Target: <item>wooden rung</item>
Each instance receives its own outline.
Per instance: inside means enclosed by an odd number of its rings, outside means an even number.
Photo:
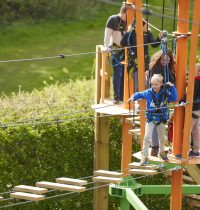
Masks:
[[[137,122],[140,121],[140,116],[132,116],[134,117],[129,117],[125,119],[125,122],[128,123],[133,123],[134,120],[134,122],[137,121]]]
[[[64,184],[78,185],[79,186],[87,185],[88,182],[84,180],[76,179],[61,177],[63,178],[58,178],[57,177],[56,182]]]
[[[136,135],[141,135],[140,130],[139,128],[135,129],[132,129],[128,131],[129,134]]]
[[[37,182],[36,185],[37,187],[41,187],[57,190],[62,190],[76,192],[82,192],[86,191],[86,187],[76,186],[63,184],[51,182],[41,181],[43,182]]]
[[[94,171],[94,175],[97,176],[103,176],[110,177],[121,178],[123,175],[123,173],[119,172],[112,171],[102,170],[96,170],[98,171]]]
[[[10,196],[12,198],[27,200],[34,201],[40,201],[45,199],[45,196],[41,195],[34,194],[21,192],[13,192],[15,193],[11,193]]]
[[[95,182],[110,183],[119,184],[124,180],[121,178],[109,177],[99,176],[95,176],[97,177],[93,177],[93,181]]]
[[[4,200],[2,199],[4,198],[0,196],[0,201]]]
[[[48,192],[48,189],[44,188],[42,188],[31,186],[23,185],[19,185],[14,187],[14,191],[23,192],[31,193],[36,194],[44,194]]]
[[[132,174],[148,175],[154,175],[158,173],[156,170],[152,170],[138,169],[131,169],[128,171]]]
[[[129,166],[128,164],[129,168],[140,169],[146,169],[153,170],[158,169],[158,166],[156,165],[151,164],[143,166],[139,165],[141,164],[137,162],[132,162],[134,163],[130,163]]]

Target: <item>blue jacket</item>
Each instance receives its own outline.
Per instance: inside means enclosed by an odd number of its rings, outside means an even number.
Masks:
[[[133,95],[132,97],[134,101],[138,100],[139,99],[146,99],[146,105],[147,109],[146,116],[148,122],[153,122],[151,121],[158,122],[164,122],[168,120],[168,108],[165,107],[167,106],[166,102],[171,102],[176,101],[178,97],[176,88],[173,86],[168,88],[167,91],[165,90],[164,86],[163,86],[158,94],[153,91],[152,88],[150,88],[142,92],[138,92],[134,94]],[[157,109],[156,111],[156,107],[164,107],[166,108]],[[154,103],[157,102],[160,101],[159,104],[160,105]]]

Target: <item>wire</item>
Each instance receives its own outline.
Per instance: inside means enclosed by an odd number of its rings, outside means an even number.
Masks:
[[[64,193],[57,195],[47,197],[46,196],[44,201],[47,200],[51,199],[56,198],[62,197],[68,195],[77,194],[77,192],[67,192],[69,193]],[[21,202],[13,204],[6,205],[2,206],[0,206],[0,209],[5,208],[12,207],[20,205],[28,204],[29,203],[33,203],[33,201],[24,201],[26,202]],[[136,180],[140,179],[145,178],[153,175],[143,175],[135,178],[131,177],[130,179],[124,180],[124,182],[127,182],[134,179],[135,180]],[[110,185],[110,183],[108,184],[102,185],[89,188],[86,189],[86,191],[88,191],[101,188],[104,187],[106,187]],[[165,170],[162,171],[157,173],[156,175],[159,174],[165,173],[165,172],[173,170],[177,170],[177,169],[176,165],[174,168]],[[127,186],[126,187],[127,189]]]

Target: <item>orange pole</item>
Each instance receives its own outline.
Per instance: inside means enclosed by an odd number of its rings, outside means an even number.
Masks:
[[[177,40],[177,44],[176,65],[176,86],[178,93],[178,100],[183,99],[185,93],[186,83],[186,70],[187,66],[188,48],[188,38],[182,38]],[[174,127],[173,148],[173,154],[181,154],[182,150],[183,131],[184,121],[184,107],[180,107],[176,109],[175,108],[174,119]],[[179,0],[178,15],[178,23],[177,27],[178,33],[188,34],[189,26],[188,20],[189,18],[189,0]]]
[[[127,132],[132,129],[132,124],[128,123],[125,122],[125,118],[123,118],[122,133],[122,154],[121,167],[121,171],[123,172],[125,176],[128,175],[129,175],[128,168],[128,164],[131,163],[132,159],[132,135],[131,135]]]
[[[142,21],[143,19],[141,10],[142,8],[142,0],[135,0],[136,16],[136,31],[137,45],[140,47],[137,47],[138,67],[138,75],[139,91],[142,91],[146,89],[145,84],[145,78],[144,61],[144,49],[143,42],[144,44],[143,37],[143,26]],[[144,112],[140,112],[140,117],[141,141],[141,147],[143,143],[143,139],[145,131],[145,114]],[[145,111],[146,107],[145,101],[140,101],[139,103],[140,105],[140,109]]]
[[[130,73],[128,76],[128,69],[127,71],[128,61],[128,50],[126,47],[125,51],[125,55],[124,68],[124,102],[128,102],[127,101],[133,93],[133,87],[132,76]],[[129,8],[127,12],[127,30],[132,23],[134,16],[134,12],[133,8]],[[133,104],[130,104],[124,103],[123,108],[128,109],[130,108],[131,109],[133,108]],[[133,4],[133,0],[130,0],[125,3],[129,5]]]
[[[171,197],[170,210],[181,210],[182,208],[182,178],[180,178],[183,174],[182,169],[181,169],[177,171],[172,171],[172,175],[171,186],[172,184],[171,191]]]
[[[199,13],[200,5],[200,0],[195,0],[194,3],[193,23],[192,28],[191,44],[190,53],[189,72],[188,82],[187,91],[187,95],[186,99],[189,103],[185,108],[185,118],[184,127],[183,144],[182,153],[183,159],[188,159],[188,155],[190,142],[190,128],[191,124],[192,108],[193,99],[194,89],[194,80],[195,70],[196,58],[198,43],[199,24],[200,18],[200,11]]]
[[[131,163],[132,159],[132,135],[130,135],[129,136],[128,131],[132,129],[132,124],[127,123],[126,124],[125,119],[123,116],[122,131],[122,145],[121,164],[121,169],[125,176],[129,174],[127,168],[128,170],[128,164]],[[129,90],[130,90],[134,89],[130,86],[128,88],[129,83],[128,78],[129,80],[128,71],[127,73],[128,56],[128,52],[127,48],[125,48],[125,52],[124,71],[124,101],[127,101],[129,97]],[[127,16],[127,26],[131,25],[133,16],[133,9],[128,9]],[[127,109],[129,108],[129,106],[128,104],[124,104],[123,107]],[[134,2],[130,0],[126,3],[128,4],[132,4]]]
[[[186,69],[187,65],[188,47],[188,40],[189,39],[186,38],[182,39],[178,39],[177,45],[176,66],[176,85],[178,93],[178,100],[182,99],[184,97],[186,85]],[[174,128],[173,149],[173,153],[175,154],[179,154],[182,152],[183,134],[184,111],[184,108],[180,107],[176,109],[175,108],[174,119]],[[171,190],[171,210],[181,210],[182,208],[182,169],[181,169],[177,171],[173,171],[172,175]],[[178,33],[180,33],[187,34],[189,29],[189,22],[188,24],[189,16],[189,0],[179,0],[178,9]]]

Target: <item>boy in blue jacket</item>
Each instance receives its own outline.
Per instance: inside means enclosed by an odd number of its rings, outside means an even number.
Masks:
[[[145,134],[143,143],[142,156],[140,163],[140,165],[146,165],[148,162],[148,151],[150,146],[152,135],[152,133],[155,126],[158,134],[159,143],[160,147],[160,156],[164,161],[168,161],[168,159],[167,155],[164,151],[165,143],[165,124],[168,119],[168,112],[167,103],[169,102],[173,102],[177,100],[177,91],[175,87],[171,82],[167,82],[164,87],[163,82],[163,78],[161,74],[154,74],[151,79],[151,88],[148,89],[142,92],[138,92],[132,95],[128,102],[135,101],[139,99],[146,99],[146,105],[147,109],[146,116],[146,121]]]

